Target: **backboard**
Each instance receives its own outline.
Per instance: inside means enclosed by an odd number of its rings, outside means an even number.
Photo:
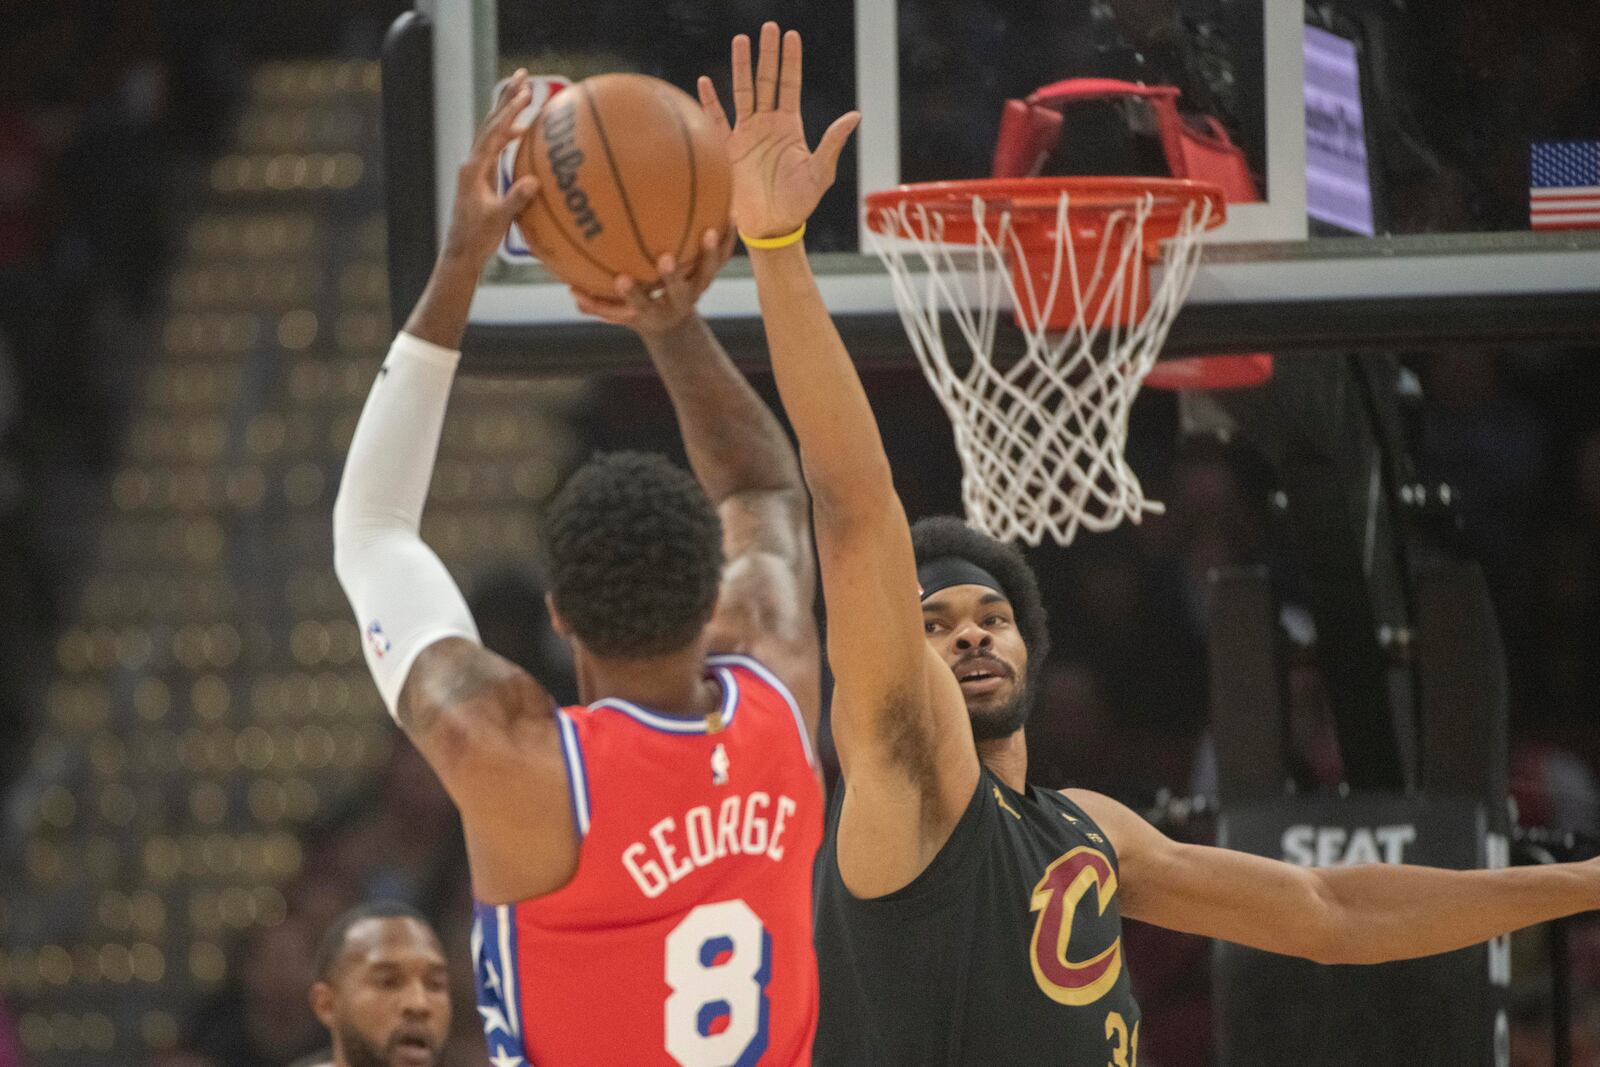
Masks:
[[[864,118],[834,190],[818,209],[809,240],[825,297],[861,358],[905,359],[888,280],[865,242],[859,206],[864,194],[896,183],[988,175],[1004,104],[1062,78],[1097,77],[1177,86],[1191,127],[1218,126],[1242,150],[1259,198],[1230,205],[1230,222],[1212,237],[1187,307],[1172,330],[1168,352],[1417,346],[1464,341],[1585,339],[1600,335],[1600,230],[1531,231],[1526,210],[1534,142],[1600,138],[1600,130],[1492,124],[1451,83],[1453,68],[1426,17],[1356,0],[1318,5],[1308,26],[1300,4],[1265,0],[1093,0],[1046,4],[926,0],[816,0],[808,4],[578,3],[572,0],[512,5],[493,0],[421,1],[390,37],[384,68],[393,292],[397,319],[420,289],[452,191],[451,177],[500,78],[516,67],[574,79],[609,70],[642,70],[692,91],[695,75],[709,73],[726,97],[727,41],[771,16],[802,31],[807,41],[806,123],[813,136],[844,109],[860,108]],[[490,266],[473,306],[467,365],[551,371],[637,362],[639,355],[579,315],[565,287],[528,259],[501,258]],[[1061,145],[1039,165],[1044,173],[1153,173],[1146,120],[1131,104],[1067,111]],[[701,302],[739,357],[760,358],[754,284],[737,258]],[[1461,126],[1492,144],[1496,169],[1481,181],[1463,161]]]

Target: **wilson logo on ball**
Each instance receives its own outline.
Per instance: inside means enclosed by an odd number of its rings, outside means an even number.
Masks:
[[[612,73],[593,76],[555,93],[539,112],[512,161],[513,180],[529,174],[539,182],[539,193],[517,218],[528,247],[546,269],[577,291],[615,300],[617,276],[628,276],[647,291],[660,283],[659,261],[665,253],[673,256],[681,270],[688,271],[700,254],[708,230],[722,235],[729,223],[731,176],[724,135],[689,94],[661,80],[639,74]]]
[[[584,153],[575,146],[576,123],[575,106],[570,102],[553,109],[544,123],[548,162],[567,209],[586,240],[591,240],[603,232],[603,226],[591,208],[587,194],[577,185],[579,169],[585,161]]]

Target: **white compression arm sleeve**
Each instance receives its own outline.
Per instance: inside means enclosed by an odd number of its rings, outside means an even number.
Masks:
[[[478,642],[478,632],[462,594],[438,557],[419,537],[419,528],[459,354],[401,332],[395,339],[366,403],[353,436],[333,514],[335,571],[357,618],[367,663],[391,715],[395,715],[401,689],[414,660],[423,649],[445,637],[458,636]]]

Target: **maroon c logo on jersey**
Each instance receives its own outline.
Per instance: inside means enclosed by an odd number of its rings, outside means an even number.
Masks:
[[[1103,997],[1117,981],[1122,966],[1120,936],[1107,948],[1087,960],[1072,962],[1068,953],[1074,912],[1082,899],[1093,887],[1099,914],[1103,915],[1117,891],[1116,873],[1105,855],[1087,846],[1076,847],[1050,864],[1032,892],[1030,910],[1039,912],[1031,940],[1031,966],[1038,985],[1052,1000],[1067,1006],[1085,1006]]]

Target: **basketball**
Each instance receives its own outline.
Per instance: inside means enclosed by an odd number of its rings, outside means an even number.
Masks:
[[[538,195],[517,220],[530,248],[554,274],[575,288],[614,298],[614,280],[620,273],[649,286],[660,280],[656,261],[669,252],[683,265],[695,258],[706,229],[722,230],[728,223],[731,181],[723,138],[691,96],[666,82],[643,75],[620,73],[595,76],[568,87],[548,101],[523,139],[516,160],[516,176],[532,173],[540,183]]]

